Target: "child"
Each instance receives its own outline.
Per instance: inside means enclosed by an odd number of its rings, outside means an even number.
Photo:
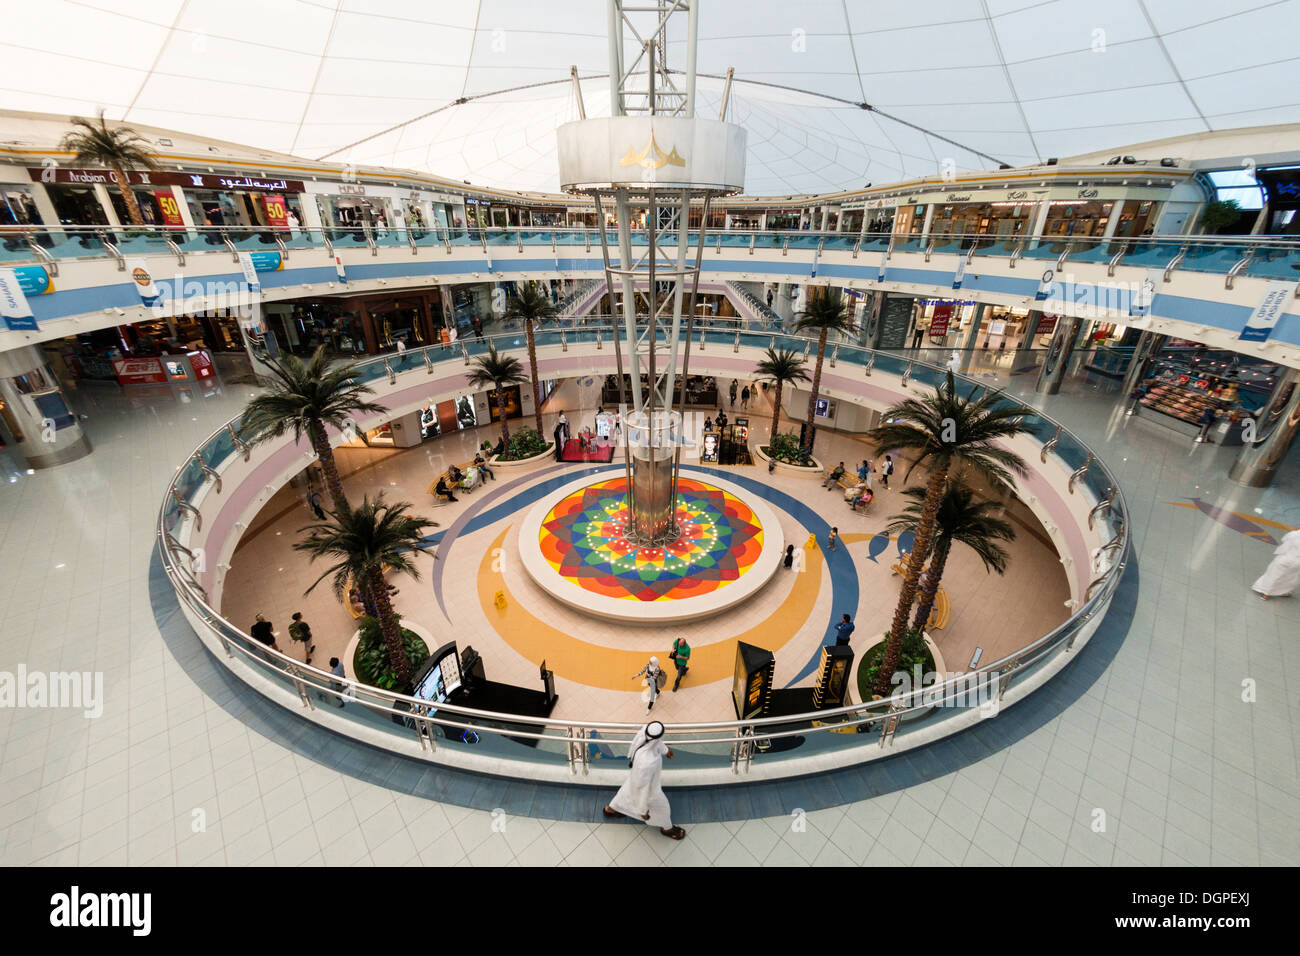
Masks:
[[[838,528],[833,526],[828,537],[830,551],[836,551],[837,549]]]
[[[789,545],[786,550],[783,563],[785,569],[792,569],[794,557],[794,545]]]

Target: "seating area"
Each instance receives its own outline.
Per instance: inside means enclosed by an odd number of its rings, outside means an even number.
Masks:
[[[471,492],[483,483],[483,477],[478,467],[471,462],[452,466],[460,472],[462,477],[458,480],[453,480],[451,468],[437,476],[430,484],[426,492],[434,498],[435,503],[442,503],[448,501],[448,496],[439,494],[437,489],[439,481],[445,480],[448,488],[453,492],[458,491]]]

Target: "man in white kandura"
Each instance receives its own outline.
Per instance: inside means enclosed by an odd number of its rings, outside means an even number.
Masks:
[[[669,803],[661,784],[663,757],[673,758],[673,751],[663,742],[664,726],[660,721],[652,721],[639,731],[631,743],[629,753],[630,776],[603,811],[606,817],[626,816],[641,820],[652,826],[659,827],[661,834],[676,840],[684,839],[685,829],[672,824]]]
[[[1285,534],[1279,546],[1275,551],[1273,559],[1263,573],[1252,585],[1252,589],[1259,594],[1263,600],[1273,597],[1291,595],[1300,584],[1300,529]]]

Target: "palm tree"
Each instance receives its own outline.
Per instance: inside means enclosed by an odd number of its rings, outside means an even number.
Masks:
[[[134,168],[156,170],[160,166],[146,150],[149,142],[129,127],[121,126],[109,129],[102,109],[97,125],[87,119],[74,117],[70,121],[76,129],[64,135],[60,148],[75,153],[75,162],[85,165],[100,165],[108,167],[112,172],[132,223],[140,227],[145,224],[138,202],[130,186],[127,171]]]
[[[817,359],[813,376],[807,416],[807,426],[804,441],[804,449],[808,456],[812,454],[814,438],[814,414],[819,392],[828,333],[833,331],[851,335],[856,329],[848,307],[838,290],[833,292],[827,288],[821,295],[810,299],[804,310],[798,313],[793,328],[796,332],[814,331],[818,333],[818,346]]]
[[[1015,531],[1011,524],[996,515],[1004,506],[993,500],[976,501],[971,488],[957,479],[948,485],[936,516],[929,565],[925,573],[913,626],[921,631],[927,627],[944,570],[953,544],[961,543],[971,548],[982,561],[987,571],[1004,573],[1009,555],[997,542],[1015,540]],[[901,514],[892,515],[886,530],[893,535],[907,530],[916,533],[924,507],[925,489],[914,485],[902,492],[913,500]]]
[[[327,426],[342,430],[352,427],[351,415],[384,412],[385,408],[362,398],[374,390],[360,382],[356,364],[344,363],[330,368],[321,345],[307,362],[291,355],[278,359],[264,359],[273,376],[269,393],[253,398],[246,407],[240,421],[240,431],[250,435],[246,440],[252,444],[280,437],[291,430],[296,441],[307,435],[324,472],[327,487],[336,511],[347,512],[348,504],[326,430]]]
[[[391,666],[404,689],[409,687],[411,676],[398,625],[383,576],[385,568],[419,578],[419,571],[410,557],[411,552],[431,553],[424,541],[426,528],[438,526],[435,522],[405,514],[413,506],[408,502],[387,503],[381,490],[373,500],[367,495],[358,507],[330,513],[329,520],[303,528],[304,540],[294,543],[294,549],[308,553],[312,560],[333,559],[334,563],[306,590],[308,594],[327,577],[333,575],[332,587],[337,597],[344,600],[349,581],[364,589],[375,608]]]
[[[909,615],[916,598],[918,582],[932,543],[938,511],[942,503],[950,474],[960,475],[968,469],[984,477],[996,492],[1010,489],[1013,474],[1024,475],[1027,469],[1019,455],[996,444],[1027,431],[1022,419],[1030,410],[1015,402],[1004,403],[1002,390],[987,391],[975,400],[976,385],[965,398],[957,394],[954,377],[950,371],[932,397],[905,400],[886,409],[882,416],[884,423],[866,434],[878,448],[913,451],[916,457],[906,474],[927,461],[931,470],[899,599],[883,657],[875,693],[887,696],[903,638],[907,631]]]
[[[794,350],[784,349],[774,349],[769,347],[764,358],[757,363],[755,370],[760,379],[771,381],[775,387],[773,398],[773,413],[771,429],[772,439],[778,434],[783,388],[785,384],[809,380],[804,359],[796,354]]]
[[[544,434],[542,421],[540,385],[538,376],[534,329],[534,321],[556,317],[559,311],[551,302],[548,296],[533,283],[528,283],[514,296],[508,302],[504,314],[505,318],[522,318],[526,333],[530,373],[534,395],[536,426],[539,434]]]
[[[495,345],[491,345],[487,355],[476,356],[471,363],[472,372],[467,376],[469,384],[481,388],[491,386],[496,390],[497,407],[502,426],[502,439],[508,444],[509,432],[506,416],[506,403],[505,390],[506,386],[522,383],[528,380],[518,359],[497,352]]]

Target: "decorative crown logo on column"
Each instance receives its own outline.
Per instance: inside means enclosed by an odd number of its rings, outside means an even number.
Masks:
[[[685,159],[679,155],[675,147],[666,155],[657,144],[652,131],[649,143],[640,153],[636,153],[633,147],[629,147],[627,153],[619,162],[619,166],[639,166],[649,169],[657,169],[666,166],[672,166],[685,167],[686,163]]]

